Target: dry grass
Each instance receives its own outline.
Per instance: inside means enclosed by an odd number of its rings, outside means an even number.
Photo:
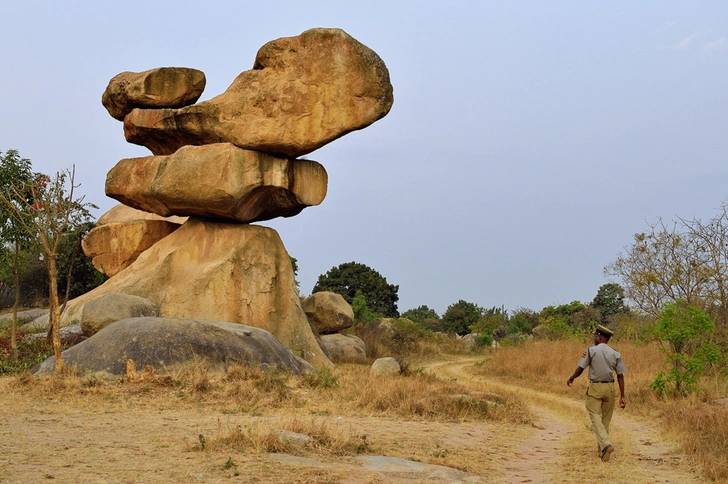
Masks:
[[[728,465],[725,457],[728,453],[728,406],[711,402],[726,396],[726,381],[718,377],[705,378],[702,383],[702,390],[689,398],[665,399],[659,397],[648,387],[656,373],[661,369],[664,356],[656,345],[637,344],[618,340],[609,344],[621,353],[628,368],[625,378],[628,404],[627,411],[640,415],[653,418],[661,422],[663,431],[668,432],[679,442],[681,449],[691,460],[693,464],[700,466],[705,476],[717,481],[728,481]],[[521,347],[500,348],[485,358],[475,371],[485,375],[496,375],[508,381],[540,390],[581,399],[585,388],[586,374],[576,381],[572,388],[566,386],[566,380],[573,372],[582,353],[590,341],[567,340],[530,343]]]

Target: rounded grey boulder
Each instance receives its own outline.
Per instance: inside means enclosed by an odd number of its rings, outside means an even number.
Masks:
[[[147,317],[126,319],[112,323],[85,341],[63,352],[64,363],[77,366],[81,371],[123,376],[126,370],[125,359],[132,359],[139,368],[149,365],[157,370],[203,358],[217,368],[223,368],[234,363],[267,369],[288,370],[297,374],[313,371],[313,367],[286,348],[270,333],[264,330],[236,323],[185,319],[171,319]],[[53,373],[56,358],[50,357],[35,367],[32,372],[37,375]]]
[[[113,322],[124,319],[138,317],[155,317],[159,316],[159,308],[147,299],[139,296],[120,293],[113,293],[104,295],[93,300],[84,306],[81,317],[81,328],[85,336],[91,336]]]

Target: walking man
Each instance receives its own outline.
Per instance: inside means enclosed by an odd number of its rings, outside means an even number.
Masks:
[[[589,384],[586,396],[586,408],[589,414],[597,440],[599,454],[603,462],[609,461],[614,448],[609,439],[609,427],[615,404],[615,390],[613,373],[616,373],[620,394],[619,406],[624,409],[626,405],[624,386],[624,374],[626,367],[622,361],[620,353],[608,346],[608,342],[614,332],[599,324],[593,336],[595,345],[588,347],[582,356],[575,371],[567,380],[567,385],[571,386],[574,380],[582,374],[585,368],[589,366]]]

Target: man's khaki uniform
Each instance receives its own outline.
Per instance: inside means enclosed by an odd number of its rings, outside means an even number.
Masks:
[[[578,366],[583,369],[589,366],[588,376],[590,381],[586,396],[586,406],[597,440],[600,454],[611,443],[609,439],[609,425],[612,417],[615,404],[615,397],[614,372],[620,375],[627,371],[619,353],[604,343],[588,347],[579,361]]]

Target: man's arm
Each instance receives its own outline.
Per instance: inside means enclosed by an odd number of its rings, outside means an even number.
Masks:
[[[624,408],[626,407],[626,403],[624,383],[624,375],[622,374],[618,374],[617,377],[618,384],[620,392],[620,403],[619,401],[620,408]]]
[[[578,366],[572,375],[567,381],[567,386],[571,386],[575,378],[576,379],[577,378],[583,373],[584,369]]]

